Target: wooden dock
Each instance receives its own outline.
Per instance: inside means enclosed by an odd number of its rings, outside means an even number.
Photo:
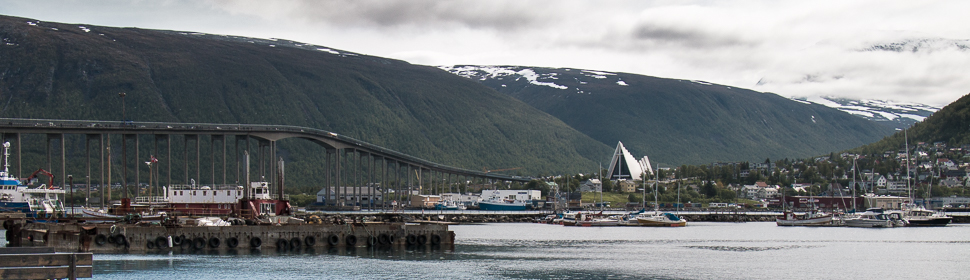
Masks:
[[[93,277],[93,258],[92,253],[57,253],[53,247],[0,247],[0,279],[66,279],[89,278]]]

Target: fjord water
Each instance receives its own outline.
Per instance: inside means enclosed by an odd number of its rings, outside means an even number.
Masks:
[[[966,279],[970,263],[970,224],[955,224],[941,228],[896,228],[882,229],[779,227],[772,223],[713,223],[695,222],[684,228],[609,227],[603,228],[566,227],[555,225],[513,223],[451,226],[458,238],[454,249],[377,250],[364,248],[349,251],[323,250],[282,253],[268,250],[259,253],[243,252],[156,253],[150,254],[95,254],[95,279],[415,279],[794,279],[899,279],[914,278],[937,279]]]

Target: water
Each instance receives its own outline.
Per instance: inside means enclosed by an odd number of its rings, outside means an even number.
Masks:
[[[535,224],[496,224],[451,226],[458,238],[453,251],[449,248],[392,251],[361,248],[352,251],[318,249],[313,252],[279,253],[267,250],[262,252],[208,252],[196,254],[95,254],[95,279],[304,279],[318,278],[329,279],[787,279],[794,278],[817,279],[894,279],[915,278],[938,279],[965,279],[970,256],[970,225],[956,224],[941,228],[897,228],[881,229],[780,227],[770,223],[713,223],[695,222],[684,228],[651,228],[629,227],[590,228]]]

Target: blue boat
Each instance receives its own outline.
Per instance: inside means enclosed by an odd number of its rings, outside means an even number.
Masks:
[[[26,184],[22,184],[20,180],[13,176],[9,172],[9,151],[10,143],[6,141],[3,145],[4,149],[4,167],[0,174],[0,212],[19,212],[26,213],[27,217],[36,218],[51,218],[62,217],[64,213],[63,203],[59,200],[58,195],[66,193],[63,189],[55,188],[47,184],[43,184],[37,188],[29,188]],[[50,183],[53,184],[53,178]]]
[[[521,211],[526,210],[527,204],[525,201],[504,199],[494,197],[489,199],[481,201],[478,204],[480,210],[493,211]]]

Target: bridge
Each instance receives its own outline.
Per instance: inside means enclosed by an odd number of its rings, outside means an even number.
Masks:
[[[0,131],[3,141],[13,143],[18,170],[15,174],[22,176],[22,134],[46,134],[47,171],[53,169],[52,143],[60,143],[60,179],[61,186],[66,186],[67,175],[65,144],[65,135],[83,135],[86,165],[86,176],[89,187],[91,178],[91,147],[93,143],[100,155],[101,182],[110,184],[111,176],[109,163],[107,182],[105,178],[105,152],[110,163],[112,135],[121,135],[122,185],[127,189],[130,169],[135,169],[135,185],[141,184],[139,162],[145,159],[139,154],[139,138],[151,138],[154,145],[152,156],[159,155],[159,142],[166,144],[167,184],[172,185],[171,163],[178,159],[172,158],[172,142],[181,137],[183,142],[182,159],[184,173],[183,184],[189,184],[190,143],[194,143],[195,178],[202,179],[201,144],[208,137],[210,148],[211,183],[215,186],[217,158],[222,159],[222,183],[226,184],[228,139],[233,139],[237,182],[251,182],[249,166],[257,167],[257,178],[266,178],[276,195],[283,195],[283,162],[277,158],[277,141],[292,138],[307,140],[324,148],[326,161],[323,167],[326,178],[324,184],[328,205],[337,206],[351,201],[355,202],[386,196],[388,192],[410,194],[413,173],[419,186],[426,181],[427,186],[445,188],[439,182],[455,182],[458,178],[510,182],[528,182],[530,178],[453,167],[432,162],[329,131],[305,127],[278,125],[101,121],[0,118]],[[129,161],[128,145],[134,145],[134,161]],[[249,151],[255,151],[256,164],[249,164]],[[217,143],[221,143],[221,157],[216,154]],[[361,188],[365,185],[382,185],[380,188]],[[370,178],[361,178],[361,170],[365,171]],[[153,179],[159,183],[160,174]],[[153,173],[163,168],[159,165]],[[347,167],[352,162],[355,166]]]

